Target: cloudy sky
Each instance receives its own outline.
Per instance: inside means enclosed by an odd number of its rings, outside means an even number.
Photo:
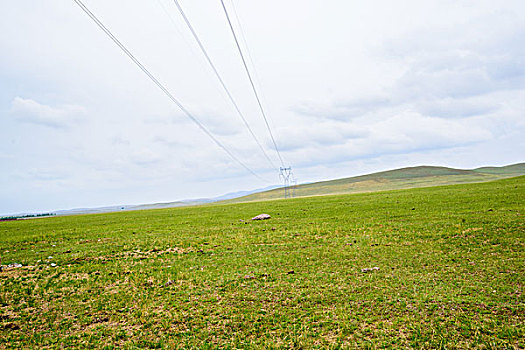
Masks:
[[[246,40],[269,121],[286,165],[291,165],[299,182],[330,179],[413,165],[439,165],[464,168],[515,163],[525,161],[525,3],[521,1],[466,0],[362,1],[332,0],[232,0],[224,0],[233,17],[236,9]],[[137,68],[71,0],[0,0],[0,214],[110,205],[160,202],[219,195],[228,192],[258,188],[279,183],[278,171],[268,161],[232,107],[171,0],[82,0],[91,10],[209,131],[261,178],[255,177],[236,163],[207,137]],[[256,135],[276,166],[280,164],[240,61],[219,0],[179,0]]]

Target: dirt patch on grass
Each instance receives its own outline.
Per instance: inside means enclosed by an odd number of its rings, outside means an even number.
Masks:
[[[89,278],[89,274],[87,273],[65,273],[67,274],[62,274],[59,278],[59,280],[85,280]]]

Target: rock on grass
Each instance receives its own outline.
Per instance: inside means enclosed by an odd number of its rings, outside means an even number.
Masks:
[[[376,270],[379,270],[379,267],[374,267],[370,268],[365,268],[361,269],[361,272],[365,273],[370,272],[372,272]]]
[[[250,219],[252,220],[264,220],[269,219],[272,217],[268,214],[260,214],[252,218]]]

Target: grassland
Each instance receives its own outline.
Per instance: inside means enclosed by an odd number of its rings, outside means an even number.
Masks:
[[[525,175],[525,162],[501,167],[485,167],[469,170],[430,166],[421,166],[389,170],[365,175],[306,184],[296,186],[294,190],[294,196],[299,197],[338,194],[360,193],[436,186],[493,181],[516,176]],[[235,203],[279,199],[284,197],[283,189],[275,189],[225,201],[229,203]]]
[[[457,348],[516,349],[525,347],[525,300],[523,295],[525,279],[525,176],[492,182],[369,193],[247,203],[0,222],[0,252],[3,264],[22,263],[25,267],[4,269],[0,274],[0,348],[7,348],[237,348]],[[252,222],[248,218],[264,212],[273,215],[271,220]],[[379,267],[366,273],[361,269]]]

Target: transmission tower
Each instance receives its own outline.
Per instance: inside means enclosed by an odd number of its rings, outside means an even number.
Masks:
[[[284,197],[286,198],[290,198],[294,196],[295,195],[295,191],[296,181],[293,176],[292,168],[290,167],[280,167],[280,177],[282,180],[284,184]]]

